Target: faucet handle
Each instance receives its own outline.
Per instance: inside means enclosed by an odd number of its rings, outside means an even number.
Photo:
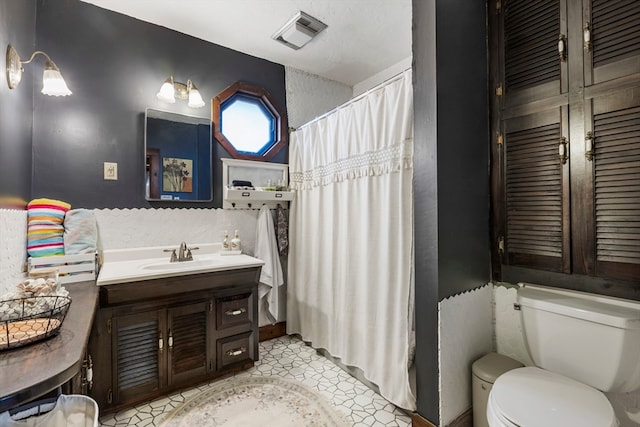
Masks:
[[[177,261],[177,257],[175,249],[164,249],[163,252],[171,252],[170,261],[171,262],[175,262]]]
[[[198,250],[200,248],[198,247],[193,247],[191,248],[187,248],[186,260],[189,261],[193,260],[192,252],[190,251],[194,250]]]

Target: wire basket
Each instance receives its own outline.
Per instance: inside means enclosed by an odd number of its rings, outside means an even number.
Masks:
[[[65,296],[34,296],[32,297],[0,301],[0,350],[13,349],[48,338],[57,334],[63,322],[72,300]]]

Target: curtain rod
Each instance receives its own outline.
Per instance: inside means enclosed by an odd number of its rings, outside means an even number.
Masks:
[[[378,90],[394,81],[399,79],[408,71],[413,68],[408,68],[388,78],[371,88],[359,95],[349,100],[327,112],[303,124],[296,128],[289,127],[290,132],[296,131],[301,129],[304,127],[322,119],[351,104],[363,98],[367,95],[374,91]]]

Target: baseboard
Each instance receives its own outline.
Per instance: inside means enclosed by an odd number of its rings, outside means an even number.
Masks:
[[[459,416],[453,421],[445,427],[473,427],[473,416],[472,407]],[[412,427],[438,427],[424,418],[420,415],[415,412],[411,414],[412,423]]]
[[[473,427],[473,415],[472,408],[470,408],[460,415],[453,421],[446,426],[448,427]]]
[[[260,342],[287,335],[286,334],[286,322],[280,322],[273,325],[266,325],[259,328],[259,340]]]
[[[438,427],[424,418],[420,415],[415,412],[411,414],[412,423],[412,427]]]

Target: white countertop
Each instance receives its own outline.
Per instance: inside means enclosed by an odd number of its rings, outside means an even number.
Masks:
[[[103,251],[102,256],[103,263],[98,276],[97,286],[140,281],[160,278],[238,269],[262,266],[264,261],[245,254],[235,255],[220,255],[220,244],[189,244],[186,246],[201,248],[193,251],[193,261],[174,262],[169,263],[171,253],[165,253],[164,249],[174,249],[174,247],[153,247],[130,249],[108,250]]]

